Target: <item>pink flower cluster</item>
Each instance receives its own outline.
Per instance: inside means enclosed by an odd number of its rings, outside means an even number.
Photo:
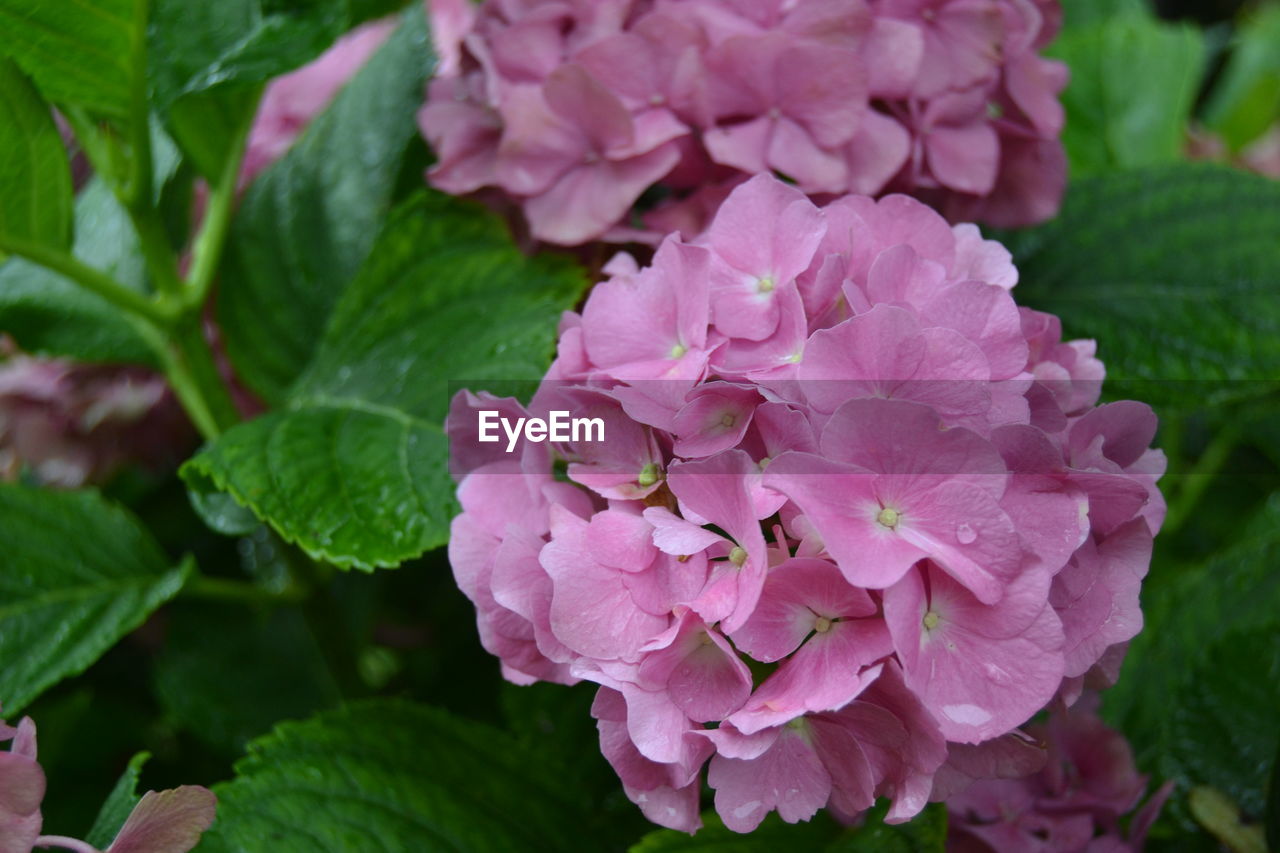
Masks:
[[[457,195],[494,187],[521,205],[535,238],[569,246],[596,239],[643,239],[627,215],[644,192],[657,185],[666,201],[645,219],[650,231],[698,233],[729,189],[753,173],[783,173],[811,196],[910,192],[952,217],[1011,227],[1041,221],[1056,212],[1065,182],[1066,161],[1058,139],[1064,116],[1057,97],[1067,80],[1066,67],[1037,53],[1058,30],[1061,13],[1057,0],[488,0],[475,8],[466,0],[428,0],[441,65],[419,119],[439,159],[428,175],[434,186]]]
[[[1070,853],[1077,850],[1092,853],[1126,853],[1143,850],[1146,834],[1173,789],[1172,780],[1161,787],[1138,809],[1148,780],[1137,772],[1131,748],[1122,735],[1106,726],[1096,715],[1097,696],[1093,693],[1070,710],[1056,708],[1045,724],[1029,727],[1029,733],[1041,739],[1048,747],[1047,762],[1039,772],[1024,778],[981,781],[949,799],[949,849],[958,853]],[[1127,829],[1122,829],[1121,820],[1132,812]]]
[[[0,742],[13,741],[9,752],[0,752],[0,853],[30,853],[35,847],[64,849],[80,853],[96,853],[95,848],[79,839],[42,833],[43,822],[41,807],[46,787],[45,774],[37,760],[36,728],[31,718],[25,717],[15,729],[0,721]],[[161,792],[149,791],[138,802],[104,853],[185,853],[194,847],[215,818],[216,796],[202,786],[183,786]]]
[[[0,480],[15,480],[25,469],[42,484],[71,488],[105,480],[126,463],[139,462],[155,467],[176,464],[195,437],[161,377],[142,368],[80,365],[59,359],[41,359],[15,352],[0,362]],[[12,347],[0,339],[0,357]]]
[[[881,795],[893,797],[890,820],[908,820],[929,800],[935,775],[958,745],[996,743],[1060,694],[1072,701],[1096,663],[1110,664],[1142,624],[1137,593],[1165,507],[1155,485],[1165,459],[1149,446],[1157,424],[1151,409],[1134,401],[1095,406],[1103,370],[1091,342],[1063,343],[1056,318],[1017,307],[1009,291],[1018,277],[1005,249],[905,196],[844,197],[820,209],[799,191],[767,175],[734,189],[707,232],[694,243],[668,236],[647,269],[620,255],[579,314],[564,315],[557,358],[530,404],[465,391],[455,397],[447,424],[462,513],[453,520],[449,554],[459,586],[477,607],[481,639],[511,681],[596,682],[601,745],[632,798],[655,823],[694,831],[703,766],[726,825],[748,832],[773,808],[787,821],[805,820],[825,805],[852,816]],[[601,421],[604,439],[506,444],[480,442],[483,409],[512,422],[561,410]]]

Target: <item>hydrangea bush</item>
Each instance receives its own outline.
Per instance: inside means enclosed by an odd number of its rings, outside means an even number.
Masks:
[[[883,795],[894,798],[888,820],[907,820],[922,809],[950,744],[988,744],[1014,731],[1056,696],[1072,702],[1093,668],[1113,669],[1143,622],[1137,595],[1166,508],[1155,483],[1166,467],[1162,452],[1149,448],[1157,419],[1141,402],[1097,403],[1103,371],[1091,341],[1062,342],[1057,318],[1018,307],[1010,292],[1019,277],[1004,247],[906,197],[842,197],[819,209],[796,189],[763,175],[734,189],[699,240],[666,239],[645,269],[621,255],[578,313],[562,319],[558,355],[527,410],[514,400],[461,391],[449,416],[463,513],[454,520],[449,552],[459,584],[477,607],[482,640],[513,681],[596,681],[601,746],[635,802],[658,824],[694,830],[703,768],[726,826],[748,832],[773,808],[787,821],[807,819],[825,804],[852,816]],[[602,419],[605,439],[485,450],[475,431],[484,408],[516,420],[563,410]]]
[[[759,171],[784,174],[806,193],[822,198],[851,193],[908,192],[925,199],[952,218],[1009,226],[1039,223],[1056,212],[1065,182],[1066,160],[1058,138],[1064,119],[1057,95],[1067,82],[1066,67],[1039,54],[1060,27],[1058,0],[657,0],[607,0],[603,2],[431,0],[441,68],[418,120],[440,158],[430,173],[431,184],[449,193],[470,193],[493,188],[521,207],[534,238],[569,246],[600,238],[623,241],[675,230],[698,234],[729,189]],[[655,186],[661,203],[636,222],[628,213]]]
[[[1280,850],[1279,455],[1276,451],[1280,185],[1261,176],[1275,120],[1277,9],[1246,3],[1207,31],[1150,0],[264,0],[0,0],[0,707],[0,836],[0,853],[437,851],[958,851]]]

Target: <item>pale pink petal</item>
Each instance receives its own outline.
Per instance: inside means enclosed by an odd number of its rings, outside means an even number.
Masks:
[[[199,786],[183,786],[159,792],[148,791],[135,806],[106,853],[185,853],[195,847],[204,831],[212,825],[216,812],[217,799],[210,790]]]

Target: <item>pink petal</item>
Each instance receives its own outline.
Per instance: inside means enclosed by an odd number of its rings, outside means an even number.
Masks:
[[[863,117],[857,133],[844,149],[850,180],[848,190],[855,193],[870,195],[879,194],[907,162],[911,148],[911,134],[898,121],[875,110],[869,110]]]
[[[948,740],[975,743],[995,737],[1025,722],[1051,699],[1063,675],[1062,628],[1051,607],[1043,606],[1043,574],[1031,573],[1011,586],[999,604],[984,606],[939,570],[929,569],[930,592],[926,598],[922,573],[915,570],[885,593],[885,615],[906,676],[906,682],[930,709],[936,709],[941,730]],[[928,612],[936,615],[932,627],[924,622]]]
[[[586,544],[592,558],[602,565],[630,572],[639,572],[649,567],[658,553],[653,543],[653,526],[641,516],[618,510],[608,510],[593,515],[586,533]]]
[[[595,238],[621,219],[644,190],[664,176],[679,161],[679,151],[673,144],[666,144],[646,153],[621,161],[605,160],[572,168],[547,189],[525,201],[524,208],[534,236],[542,240],[563,245],[576,245]]]
[[[756,608],[743,627],[733,634],[735,644],[755,659],[764,662],[774,662],[794,652],[814,629],[817,618],[864,617],[875,614],[877,607],[865,592],[849,585],[837,567],[828,561],[798,558],[789,560],[770,570]]]
[[[543,91],[548,105],[561,119],[576,125],[586,136],[592,149],[601,155],[613,149],[627,148],[634,141],[634,128],[629,113],[612,93],[598,82],[579,64],[560,65],[547,77]]]
[[[681,518],[663,507],[649,507],[644,512],[644,518],[653,525],[653,539],[656,546],[665,553],[676,556],[686,556],[700,553],[712,545],[726,541],[719,534]]]
[[[926,157],[930,171],[941,184],[956,191],[980,196],[989,193],[995,185],[1000,161],[1000,145],[996,132],[986,120],[980,120],[961,126],[937,126],[928,133],[925,142]]]
[[[211,826],[215,818],[217,799],[211,791],[199,786],[183,786],[159,792],[148,791],[137,804],[105,853],[185,853],[195,847],[204,831]]]
[[[826,804],[831,788],[830,775],[807,741],[796,729],[784,726],[771,748],[757,759],[745,760],[714,756],[709,766],[708,782],[715,791],[715,807],[727,827],[736,832],[750,832],[756,828],[768,812],[776,809],[783,820],[790,823],[809,819]]]
[[[867,667],[879,658],[892,653],[892,643],[883,622],[873,619],[855,619],[836,623],[807,641],[760,686],[742,708],[728,720],[744,734],[783,724],[806,713],[838,710],[859,695],[879,674],[879,669]]]

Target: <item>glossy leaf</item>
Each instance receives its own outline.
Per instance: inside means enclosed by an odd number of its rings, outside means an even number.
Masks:
[[[0,58],[0,260],[4,257],[4,239],[8,239],[60,250],[69,244],[71,235],[72,189],[67,154],[49,108],[14,62]],[[0,12],[0,32],[4,28]]]
[[[39,693],[61,679],[84,670],[153,611],[178,592],[191,568],[189,562],[173,570],[153,539],[130,514],[91,491],[54,492],[13,485],[0,485],[0,541],[5,545],[0,561],[0,659],[6,662],[0,673],[0,701],[9,715],[17,712]]]
[[[1202,649],[1177,695],[1172,698],[1171,750],[1167,760],[1171,773],[1193,785],[1211,785],[1231,798],[1246,814],[1261,818],[1265,811],[1265,794],[1273,760],[1280,746],[1280,726],[1275,725],[1280,704],[1280,619],[1249,630],[1234,631]]]
[[[67,0],[63,2],[32,2],[28,0],[0,0],[0,52],[10,55],[31,76],[46,99],[55,104],[83,107],[94,115],[121,120],[130,115],[134,87],[143,85],[140,79],[146,25],[144,0]]]
[[[107,301],[52,272],[18,257],[0,266],[0,325],[25,351],[94,362],[153,364],[154,354],[132,322]],[[73,253],[80,260],[111,275],[115,280],[142,291],[147,277],[135,234],[127,215],[110,190],[96,178],[83,188],[75,201],[76,238]]]
[[[156,0],[152,13],[149,46],[154,65],[152,82],[156,105],[166,116],[170,127],[203,174],[212,179],[218,176],[236,130],[256,103],[253,94],[265,81],[292,70],[317,57],[341,35],[359,23],[387,13],[404,4],[398,0],[285,0],[221,0],[215,3],[191,3],[186,0]]]
[[[236,780],[214,787],[219,799],[218,821],[202,842],[201,850],[211,852],[270,849],[279,853],[325,853],[335,850],[440,850],[505,853],[512,850],[566,851],[583,849],[583,840],[574,829],[583,818],[574,792],[563,787],[554,766],[532,760],[505,732],[431,708],[399,701],[382,700],[362,703],[301,722],[286,723],[251,745],[248,756],[236,764]]]
[[[194,491],[226,491],[310,555],[342,567],[390,567],[444,543],[455,508],[442,426],[453,380],[534,379],[542,374],[551,357],[556,320],[575,300],[585,284],[573,265],[557,257],[526,258],[514,247],[499,221],[471,204],[428,193],[405,207],[396,217],[335,310],[312,364],[290,393],[286,408],[231,429],[184,467],[183,474]]]
[[[1238,33],[1233,50],[1221,77],[1214,86],[1203,110],[1204,123],[1210,129],[1221,135],[1231,148],[1238,151],[1261,135],[1280,117],[1280,5],[1258,5],[1253,17],[1246,21]]]
[[[1183,164],[1127,172],[1075,182],[1058,218],[1051,223],[1007,238],[1022,277],[1016,292],[1021,304],[1061,315],[1068,337],[1095,338],[1108,369],[1108,387],[1154,404],[1179,402],[1197,407],[1213,400],[1269,394],[1280,374],[1280,300],[1276,300],[1276,282],[1280,280],[1280,184],[1224,167]]]
[[[1062,138],[1069,157],[1072,178],[1125,168],[1179,161],[1202,70],[1204,47],[1200,31],[1188,25],[1165,24],[1157,21],[1149,11],[1138,9],[1126,14],[1118,14],[1098,19],[1094,23],[1064,31],[1045,53],[1068,63],[1072,78],[1061,99],[1068,117]]]
[[[236,217],[222,273],[218,312],[230,355],[244,381],[269,400],[278,402],[287,386],[308,363],[338,297],[365,260],[391,208],[395,189],[405,156],[418,137],[414,116],[431,61],[423,16],[415,11],[282,159],[261,175],[250,188]]]
[[[1211,784],[1260,813],[1263,779],[1276,746],[1275,709],[1280,700],[1276,675],[1267,676],[1279,663],[1273,659],[1278,637],[1275,603],[1280,600],[1280,573],[1275,572],[1275,555],[1280,547],[1280,496],[1274,496],[1254,519],[1239,524],[1233,542],[1203,564],[1186,568],[1143,591],[1145,629],[1132,641],[1120,681],[1104,695],[1103,710],[1109,721],[1128,735],[1140,765],[1160,777],[1181,779],[1183,796],[1191,784]],[[1248,775],[1241,770],[1241,761],[1256,764]]]
[[[133,757],[100,810],[91,830],[85,839],[90,844],[99,849],[105,850],[111,843],[140,799],[137,789],[141,769],[150,757],[149,753],[141,752]]]

